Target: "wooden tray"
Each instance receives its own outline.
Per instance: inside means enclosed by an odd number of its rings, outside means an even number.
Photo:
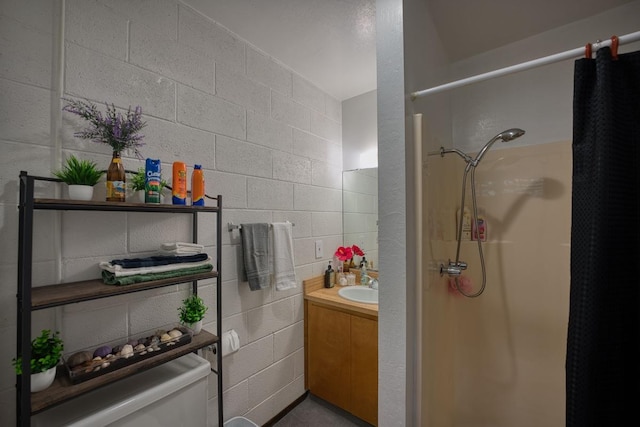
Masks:
[[[177,326],[165,332],[176,329],[183,333],[180,336],[164,342],[158,342],[153,345],[149,345],[145,348],[134,352],[128,356],[122,356],[117,354],[110,357],[99,360],[94,360],[78,366],[72,369],[65,360],[64,364],[67,373],[72,384],[77,384],[123,368],[138,362],[156,357],[166,352],[187,344],[192,341],[192,331],[184,326]],[[138,340],[140,342],[151,337],[145,337]]]

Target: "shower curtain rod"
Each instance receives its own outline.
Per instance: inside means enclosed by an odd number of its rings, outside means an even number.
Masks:
[[[414,92],[410,95],[412,101],[418,98],[471,84],[489,79],[530,69],[568,59],[576,58],[585,55],[585,46],[529,61],[489,72],[466,78],[455,81],[427,89]],[[640,31],[617,37],[620,45],[633,42],[640,41]],[[611,39],[600,41],[594,44],[595,51],[599,48],[611,45]]]

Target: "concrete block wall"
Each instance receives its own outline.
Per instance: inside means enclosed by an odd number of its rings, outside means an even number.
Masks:
[[[222,310],[223,330],[235,329],[240,336],[241,350],[223,359],[225,419],[241,414],[262,425],[304,393],[302,280],[320,274],[337,246],[342,245],[341,144],[341,104],[306,79],[215,22],[176,0],[133,2],[120,0],[0,1],[0,85],[3,94],[0,109],[0,261],[0,330],[8,343],[0,349],[0,415],[9,425],[15,423],[15,377],[9,360],[15,356],[18,228],[17,202],[19,170],[48,177],[70,153],[93,160],[106,168],[111,156],[109,147],[72,137],[85,124],[61,110],[64,98],[84,98],[101,105],[106,101],[121,109],[141,105],[146,122],[143,156],[161,159],[165,177],[169,177],[173,161],[203,165],[208,194],[224,196],[223,223],[294,221],[295,264],[299,287],[288,291],[251,291],[242,279],[240,234],[223,229],[222,300],[219,308],[214,303],[216,281],[201,281],[199,291],[209,306],[204,327],[215,333],[215,310]],[[163,242],[190,239],[191,219],[161,214],[78,212],[35,212],[33,285],[98,277],[97,262],[117,257],[150,255]],[[61,330],[66,353],[132,337],[177,321],[177,307],[189,291],[188,283],[157,290],[34,312],[33,334],[45,328]],[[215,255],[215,216],[201,214],[198,241]],[[209,425],[217,425],[216,377],[210,375]],[[37,195],[63,197],[65,191],[39,184]],[[324,241],[325,259],[315,259],[314,240]],[[126,169],[138,169],[144,162],[125,154]],[[96,200],[105,196],[99,183]]]

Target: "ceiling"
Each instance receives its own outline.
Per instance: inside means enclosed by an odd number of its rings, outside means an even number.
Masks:
[[[182,0],[303,76],[331,95],[341,101],[376,89],[375,0]],[[596,14],[634,0],[537,0],[533,1],[501,0],[484,1],[472,0],[425,0],[428,4],[438,33],[451,60],[456,61]]]

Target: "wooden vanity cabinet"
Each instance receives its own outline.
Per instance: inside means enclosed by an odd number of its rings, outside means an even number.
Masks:
[[[375,317],[350,312],[310,301],[306,301],[306,356],[307,388],[315,395],[335,405],[372,424],[377,426],[378,366],[377,333],[378,322]]]
[[[356,416],[372,424],[377,426],[378,416],[378,342],[377,338],[378,332],[378,321],[354,315],[350,315],[351,325],[351,341],[350,345],[351,355],[351,402],[349,411]]]

